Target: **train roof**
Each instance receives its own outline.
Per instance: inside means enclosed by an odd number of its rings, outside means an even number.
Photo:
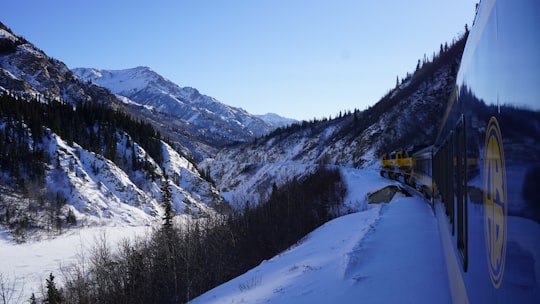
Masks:
[[[433,151],[434,147],[433,145],[429,145],[429,146],[424,145],[415,150],[412,154],[414,157],[414,155],[418,155],[426,153],[429,153]]]

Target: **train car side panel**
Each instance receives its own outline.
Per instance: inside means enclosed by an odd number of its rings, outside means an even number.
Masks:
[[[458,262],[469,302],[520,303],[538,303],[540,299],[540,176],[540,33],[540,1],[482,1],[475,23],[468,39],[457,80],[456,93],[449,103],[442,127],[437,139],[434,160],[434,177],[440,196],[437,210],[443,211],[446,224],[443,232],[448,232],[453,249],[451,254]]]

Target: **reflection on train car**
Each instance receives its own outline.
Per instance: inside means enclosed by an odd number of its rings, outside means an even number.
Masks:
[[[456,303],[481,303],[485,302],[516,303],[540,303],[540,188],[540,64],[540,1],[485,0],[480,3],[475,22],[467,40],[456,82],[456,87],[449,101],[434,145],[422,149],[398,151],[386,154],[381,160],[381,175],[399,180],[420,190],[432,203],[438,220],[453,299]]]

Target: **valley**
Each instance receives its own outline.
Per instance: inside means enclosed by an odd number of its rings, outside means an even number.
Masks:
[[[371,212],[367,206],[366,195],[389,183],[377,177],[379,156],[385,151],[433,142],[440,124],[440,115],[452,91],[466,36],[461,37],[421,64],[403,78],[376,103],[364,109],[341,109],[337,115],[300,122],[273,114],[253,115],[242,109],[229,106],[190,87],[181,87],[147,67],[113,70],[86,68],[70,69],[0,23],[0,229],[1,267],[5,286],[13,286],[11,293],[23,302],[33,294],[43,295],[43,284],[50,273],[54,272],[59,284],[74,284],[62,269],[84,256],[100,239],[108,252],[142,252],[154,243],[151,238],[164,232],[168,241],[169,220],[173,219],[180,238],[200,253],[212,257],[213,251],[199,248],[239,249],[251,236],[248,232],[267,231],[263,245],[252,248],[253,253],[233,266],[212,258],[207,259],[224,271],[215,277],[189,277],[185,296],[189,299],[253,266],[296,243],[302,238],[294,228],[284,232],[288,237],[287,244],[281,244],[282,236],[271,226],[283,220],[285,227],[317,223],[307,233],[326,222],[351,213]],[[294,220],[290,207],[314,202],[315,220]],[[337,188],[330,187],[323,194],[316,191],[333,184],[316,179],[318,173],[325,170],[337,175]],[[181,238],[190,238],[193,227],[206,227],[197,246]],[[188,257],[160,249],[148,258],[153,262],[162,253],[174,262],[174,254],[185,263]],[[277,198],[281,198],[275,207],[274,220],[268,220],[268,203]],[[186,269],[185,273],[204,273],[209,270]],[[239,233],[221,235],[228,229]],[[228,243],[210,242],[214,237]],[[120,241],[125,237],[131,238],[133,243]],[[106,257],[113,260],[117,257],[112,253]],[[226,261],[233,258],[217,255]],[[360,229],[369,229],[370,223]]]

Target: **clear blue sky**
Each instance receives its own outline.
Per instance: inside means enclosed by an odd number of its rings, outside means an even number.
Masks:
[[[449,42],[463,32],[465,23],[472,25],[476,0],[305,0],[213,0],[158,0],[148,1],[98,0],[86,1],[64,0],[41,1],[31,0],[3,0],[0,6],[0,20],[18,34],[25,37],[49,55],[64,62],[70,67],[91,67],[109,69],[120,69],[146,65],[181,86],[190,86],[227,104],[243,108],[254,114],[274,113],[298,119],[307,119],[333,116],[341,110],[363,109],[379,100],[396,83],[396,78],[414,70],[417,60],[438,50],[441,43]]]

